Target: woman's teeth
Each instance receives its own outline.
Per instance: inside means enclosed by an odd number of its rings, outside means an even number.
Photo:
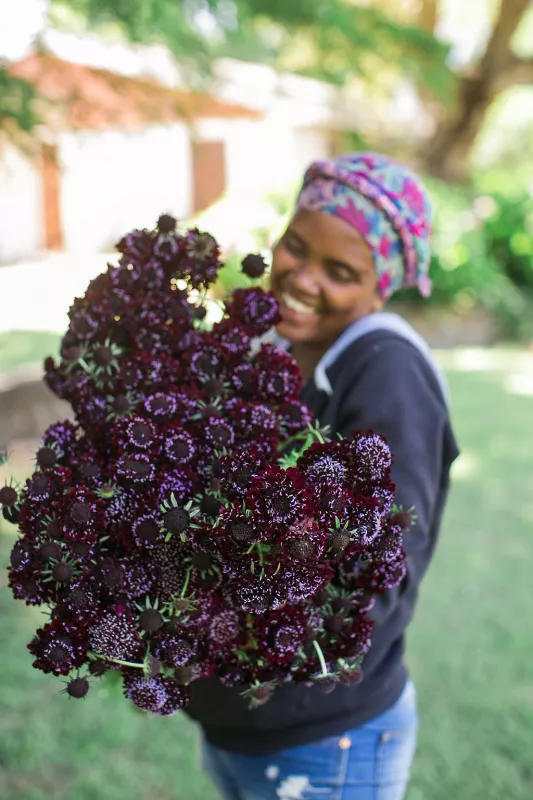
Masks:
[[[283,303],[290,309],[294,311],[299,314],[310,316],[316,314],[316,310],[304,303],[296,299],[287,293],[283,293],[282,298]]]

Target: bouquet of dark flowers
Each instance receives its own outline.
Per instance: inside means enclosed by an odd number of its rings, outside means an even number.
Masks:
[[[377,595],[398,584],[406,573],[401,531],[405,516],[396,509],[390,475],[391,455],[386,442],[375,433],[359,433],[349,440],[330,441],[298,399],[302,377],[292,357],[260,339],[279,319],[275,297],[257,288],[237,289],[214,325],[206,325],[206,292],[221,266],[217,241],[195,229],[180,235],[173,217],[162,215],[155,231],[135,230],[119,241],[120,260],[90,283],[84,298],[74,300],[58,363],[47,359],[45,381],[54,393],[71,404],[75,418],[49,426],[36,455],[35,471],[22,488],[10,483],[0,490],[4,517],[19,526],[20,536],[12,549],[9,582],[16,599],[49,608],[50,616],[28,646],[36,668],[68,679],[65,692],[71,697],[84,698],[92,682],[112,669],[121,672],[125,696],[140,708],[168,716],[187,705],[191,682],[215,675],[226,685],[239,687],[254,704],[265,702],[275,687],[293,680],[331,691],[339,681],[352,684],[361,680],[361,661],[370,644],[372,624],[366,616]],[[261,276],[265,266],[259,255],[245,257],[242,271],[251,278]]]

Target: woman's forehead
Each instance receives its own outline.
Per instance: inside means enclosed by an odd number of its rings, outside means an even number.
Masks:
[[[325,257],[341,260],[344,258],[364,255],[372,259],[370,248],[362,235],[344,221],[326,212],[298,209],[288,225],[288,231],[293,232],[305,241],[308,246]]]

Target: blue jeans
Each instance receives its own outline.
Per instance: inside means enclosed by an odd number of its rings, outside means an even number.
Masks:
[[[204,744],[204,765],[225,800],[403,800],[407,785],[416,745],[418,723],[415,688],[410,680],[398,701],[389,709],[369,722],[340,736],[329,738],[310,745],[296,747],[266,756],[250,756],[232,753]]]

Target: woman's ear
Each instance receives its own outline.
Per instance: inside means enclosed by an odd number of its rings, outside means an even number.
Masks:
[[[374,313],[378,312],[383,310],[384,305],[384,301],[380,296],[376,294],[372,302],[371,307],[371,312]]]

